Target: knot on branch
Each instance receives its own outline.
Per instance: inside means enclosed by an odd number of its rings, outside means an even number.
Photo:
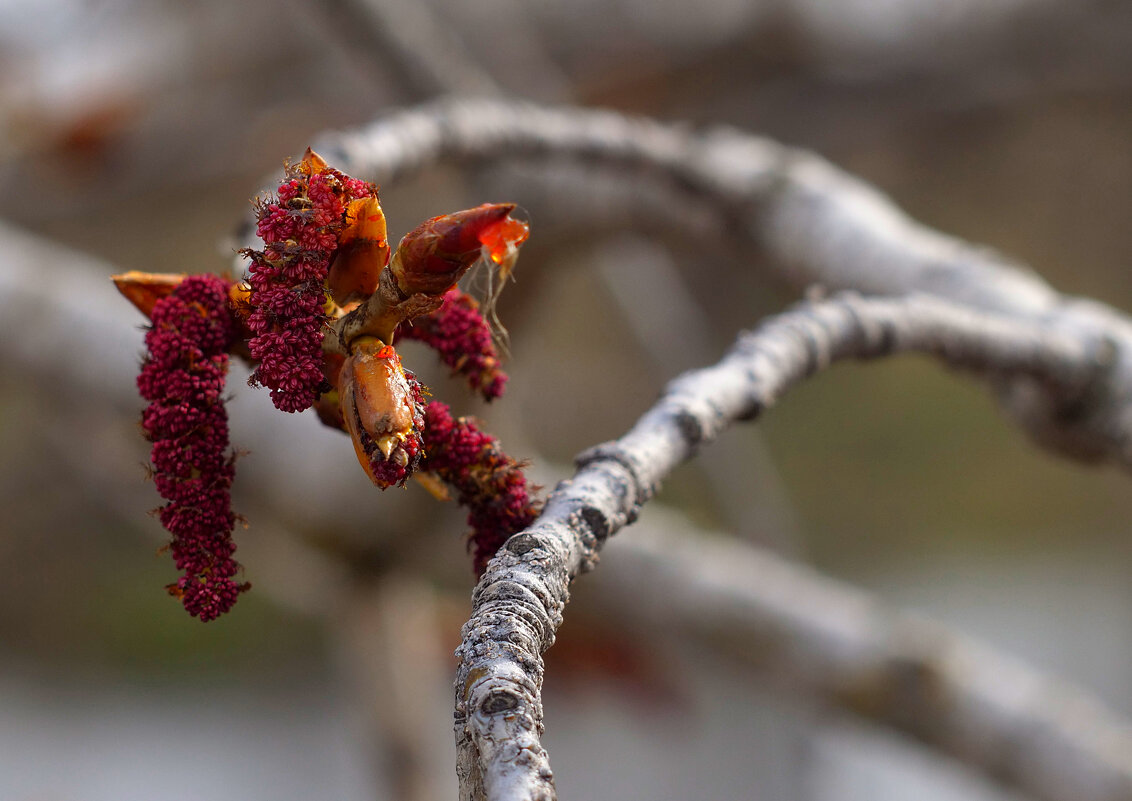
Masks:
[[[498,688],[491,691],[480,703],[478,708],[480,713],[488,716],[510,712],[517,710],[521,702],[520,697],[515,693],[508,690]]]
[[[1094,345],[1091,359],[1092,379],[1076,385],[1059,384],[1037,376],[1015,376],[997,380],[995,388],[1002,405],[1037,444],[1065,456],[1086,462],[1098,462],[1114,458],[1126,467],[1132,466],[1132,366],[1127,365],[1116,342],[1110,338],[1102,338]]]
[[[645,478],[645,471],[633,454],[616,442],[606,442],[582,451],[574,460],[579,474],[588,468],[618,474],[610,477],[617,487],[626,519],[622,525],[634,522],[639,515],[640,509],[655,495],[659,483]],[[603,541],[609,535],[611,528],[608,517],[596,507],[585,507],[580,511],[586,524],[597,523],[590,526],[592,532],[599,541]],[[702,434],[697,433],[696,444],[702,439]],[[598,516],[605,518],[599,521]]]

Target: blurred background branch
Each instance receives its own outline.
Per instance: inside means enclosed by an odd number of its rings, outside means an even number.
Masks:
[[[1132,799],[1132,728],[1126,720],[1115,718],[1098,700],[921,616],[892,609],[864,591],[829,579],[767,551],[729,541],[725,535],[700,532],[672,512],[647,513],[638,529],[613,543],[601,569],[611,574],[588,589],[624,626],[645,627],[659,637],[690,637],[701,647],[726,654],[773,677],[778,685],[815,696],[833,711],[849,712],[904,732],[995,780],[1044,801]]]

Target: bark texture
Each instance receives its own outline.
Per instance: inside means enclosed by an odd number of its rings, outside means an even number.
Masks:
[[[901,352],[927,352],[954,368],[976,371],[997,381],[1023,377],[1053,397],[1070,398],[1086,394],[1106,376],[1114,354],[1106,340],[1059,333],[1038,324],[1004,320],[931,297],[867,298],[851,294],[805,304],[765,322],[756,330],[743,335],[717,365],[687,373],[672,381],[661,398],[624,437],[581,453],[574,477],[557,485],[539,519],[529,529],[512,537],[492,561],[473,594],[473,615],[464,627],[456,683],[456,728],[461,798],[510,801],[554,799],[553,776],[539,738],[542,731],[542,653],[553,644],[573,578],[592,568],[606,539],[634,519],[667,474],[733,421],[753,419],[794,385],[838,360],[878,358]]]

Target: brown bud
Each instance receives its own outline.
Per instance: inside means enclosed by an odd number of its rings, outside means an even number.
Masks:
[[[111,276],[119,292],[138,308],[147,318],[151,316],[154,307],[158,300],[168,296],[176,289],[187,276],[183,274],[165,274],[130,271],[125,273]]]
[[[490,243],[488,256],[497,251],[499,234],[506,221],[523,227],[524,233],[519,241],[525,238],[526,225],[509,217],[515,204],[484,204],[475,208],[433,218],[421,224],[402,239],[390,265],[398,286],[404,294],[442,294],[452,287],[484,253],[486,244]]]
[[[346,214],[346,226],[338,237],[338,248],[329,272],[328,283],[333,300],[340,306],[353,299],[370,297],[377,289],[380,274],[389,261],[390,253],[387,237],[386,220],[377,197],[367,197],[352,201],[348,204]]]
[[[376,338],[365,336],[351,343],[351,353],[343,365],[339,377],[338,394],[343,418],[360,463],[374,483],[383,486],[374,472],[373,463],[387,461],[414,430],[414,403],[409,384],[396,351]]]
[[[311,176],[323,173],[330,169],[328,163],[320,156],[308,147],[305,152],[303,157],[299,164],[299,170],[306,175]]]

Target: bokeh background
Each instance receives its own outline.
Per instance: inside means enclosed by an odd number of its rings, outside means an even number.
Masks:
[[[173,577],[156,520],[129,375],[141,353],[141,317],[100,283],[110,271],[226,271],[249,200],[320,132],[348,128],[445,91],[496,91],[547,102],[603,106],[696,125],[729,124],[815,151],[879,187],[921,222],[1018,257],[1060,289],[1132,310],[1132,6],[1120,0],[699,0],[475,0],[344,0],[304,2],[0,0],[0,265],[42,263],[41,304],[0,324],[0,798],[27,801],[336,798],[450,797],[455,790],[449,722],[451,656],[472,584],[459,510],[433,502],[418,487],[379,493],[367,484],[346,440],[306,414],[284,420],[234,372],[233,441],[245,449],[235,503],[251,522],[237,537],[254,590],[225,619],[203,626],[161,591]],[[949,623],[1092,690],[1119,712],[1132,714],[1132,586],[1128,574],[1132,491],[1118,470],[1068,464],[1038,450],[1000,416],[983,387],[905,357],[882,364],[841,366],[798,389],[756,426],[733,432],[675,475],[659,497],[702,526],[770,547]],[[798,297],[759,269],[758,255],[727,252],[716,243],[577,224],[545,192],[494,177],[440,169],[381,191],[395,237],[426,217],[492,200],[515,200],[528,211],[534,233],[499,310],[512,335],[511,385],[503,400],[485,409],[411,347],[405,357],[439,396],[484,419],[547,485],[565,476],[573,453],[625,431],[672,375],[717,358],[737,332]],[[992,799],[1009,796],[915,746],[784,693],[738,666],[621,630],[583,597],[601,570],[577,585],[578,607],[548,658],[546,739],[563,798]],[[409,644],[428,668],[405,679],[389,654]],[[72,332],[69,315],[92,313],[106,338]],[[405,707],[406,687],[428,699]]]

